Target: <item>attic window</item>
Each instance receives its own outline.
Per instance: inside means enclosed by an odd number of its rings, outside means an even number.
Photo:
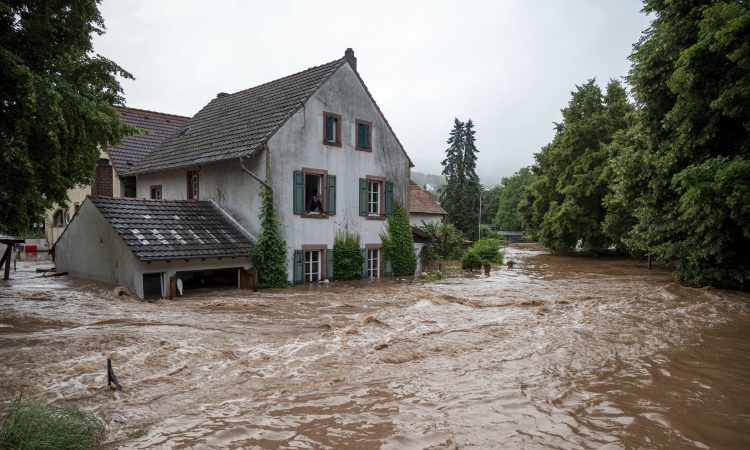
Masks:
[[[356,128],[356,149],[366,151],[372,151],[371,142],[371,123],[366,121],[360,120],[355,120]]]
[[[324,137],[323,141],[325,145],[341,146],[341,115],[325,112],[324,113]]]

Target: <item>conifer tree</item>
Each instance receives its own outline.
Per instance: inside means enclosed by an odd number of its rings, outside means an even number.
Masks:
[[[482,191],[478,176],[475,171],[479,150],[476,148],[474,124],[470,118],[465,124],[464,135],[464,155],[463,160],[464,180],[462,196],[463,211],[461,227],[463,231],[470,239],[477,238],[479,222],[480,222],[479,211],[479,204]]]
[[[455,118],[453,129],[447,142],[450,146],[446,150],[446,157],[442,163],[444,167],[443,174],[446,178],[447,183],[441,195],[441,204],[447,213],[448,222],[453,224],[468,237],[472,238],[477,235],[479,215],[479,197],[481,193],[481,187],[475,171],[478,151],[475,144],[475,134],[473,122],[469,120],[466,124]]]

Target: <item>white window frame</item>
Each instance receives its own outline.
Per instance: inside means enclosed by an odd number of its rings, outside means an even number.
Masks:
[[[367,180],[368,185],[367,198],[367,209],[368,215],[381,215],[381,207],[382,183],[381,181],[371,180]]]
[[[304,250],[303,267],[303,279],[305,283],[313,282],[321,281],[322,254],[322,250]],[[313,261],[313,256],[317,255],[317,261]],[[316,267],[316,271],[312,270]],[[316,279],[312,279],[314,275]],[[310,257],[308,261],[308,256]]]
[[[380,263],[381,253],[379,247],[374,249],[367,249],[366,255],[367,257],[367,278],[380,278]]]

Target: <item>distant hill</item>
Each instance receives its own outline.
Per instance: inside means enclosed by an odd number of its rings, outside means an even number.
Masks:
[[[425,174],[420,172],[412,171],[411,174],[411,180],[415,183],[421,187],[428,185],[428,190],[435,191],[441,188],[446,185],[446,181],[444,176],[440,175],[430,174]]]

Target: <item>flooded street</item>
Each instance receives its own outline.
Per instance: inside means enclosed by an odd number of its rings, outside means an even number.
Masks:
[[[560,257],[526,246],[508,249],[507,259],[517,261],[514,269],[498,268],[489,277],[459,278],[433,283],[397,281],[307,286],[255,293],[233,290],[199,293],[174,301],[147,303],[113,294],[113,287],[67,277],[43,278],[32,271],[41,263],[20,262],[11,284],[0,284],[0,401],[7,402],[21,393],[65,398],[96,414],[107,424],[107,448],[375,448],[398,449],[447,448],[717,448],[750,448],[750,294],[705,288],[695,289],[674,284],[665,269],[648,271],[643,264],[627,260]],[[110,357],[124,391],[118,400],[106,386],[106,359]]]

